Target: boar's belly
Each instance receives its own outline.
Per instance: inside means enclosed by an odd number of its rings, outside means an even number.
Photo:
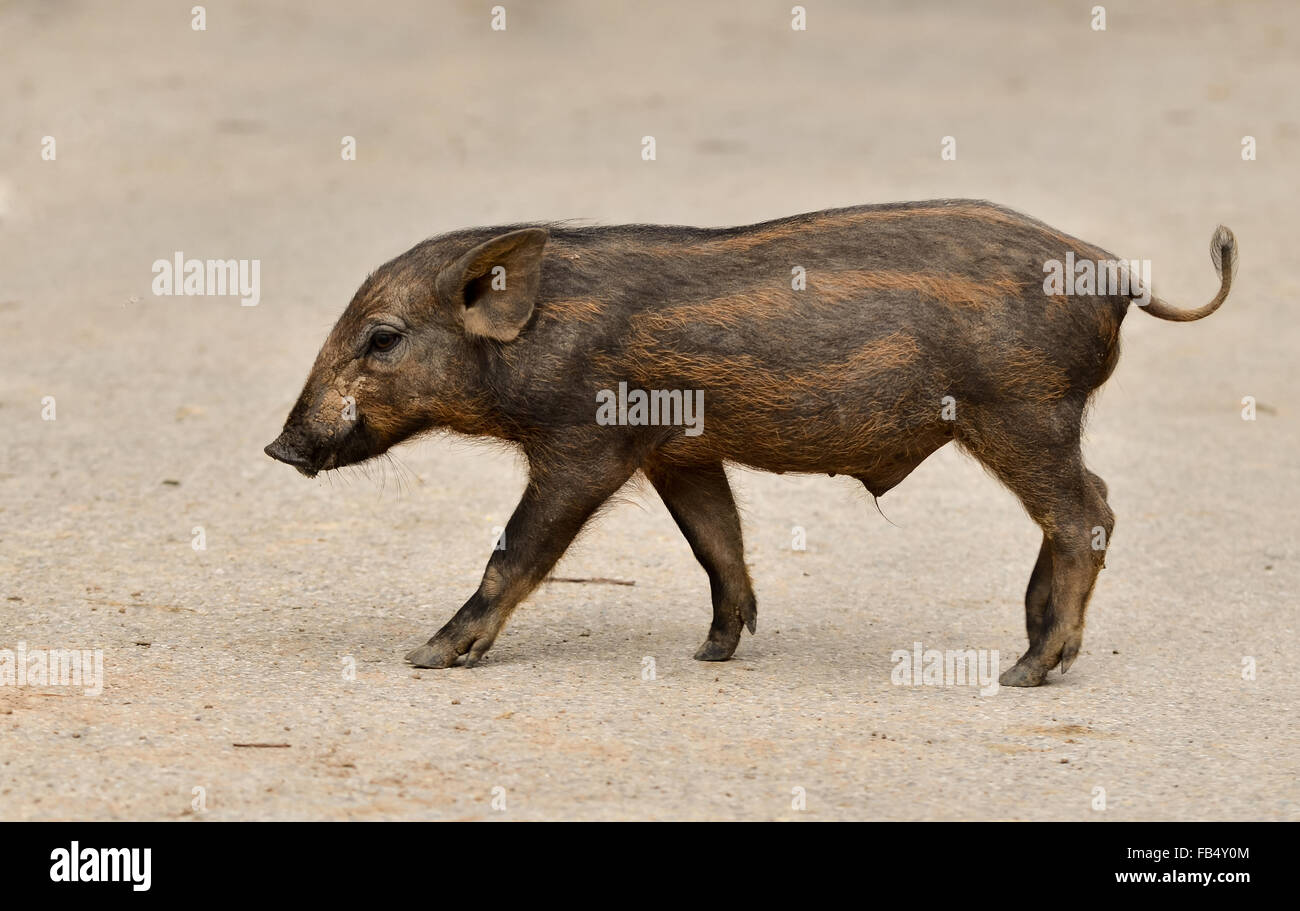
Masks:
[[[765,471],[844,474],[860,478],[874,492],[890,489],[910,473],[922,461],[952,438],[952,423],[943,421],[936,406],[926,398],[896,398],[898,390],[878,395],[863,395],[838,402],[804,403],[803,407],[774,408],[760,401],[735,401],[715,396],[711,406],[707,391],[699,435],[669,435],[658,451],[667,462],[692,463],[725,460]]]

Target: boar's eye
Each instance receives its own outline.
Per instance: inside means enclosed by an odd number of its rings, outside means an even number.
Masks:
[[[396,332],[385,329],[380,329],[371,335],[369,344],[372,351],[383,352],[392,350],[396,345],[402,336]]]

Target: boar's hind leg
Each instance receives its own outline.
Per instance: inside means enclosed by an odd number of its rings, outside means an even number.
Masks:
[[[673,467],[652,464],[645,467],[645,471],[709,577],[713,608],[713,620],[706,640],[693,656],[698,660],[721,661],[729,659],[737,647],[743,626],[747,625],[752,634],[756,628],[756,601],[744,559],[740,521],[723,466],[720,462],[701,466]]]
[[[1013,667],[1001,675],[1000,684],[1011,686],[1035,686],[1041,684],[1050,670],[1059,665],[1064,673],[1076,658],[1082,642],[1086,609],[1115,520],[1094,475],[1084,468],[1077,448],[1064,457],[1056,450],[1046,462],[1015,473],[1013,487],[1032,516],[1043,528],[1049,552],[1036,568],[1026,598],[1027,622],[1030,632],[1030,647]],[[1050,573],[1050,591],[1046,590],[1045,577]],[[1041,602],[1041,613],[1035,618],[1035,610]]]
[[[1045,533],[1025,594],[1026,628],[1029,642],[1032,644],[1040,641],[1047,630],[1049,616],[1051,612],[1050,602],[1052,590],[1052,561],[1051,542]]]
[[[1002,686],[1037,686],[1053,667],[1069,668],[1081,646],[1086,608],[1115,520],[1106,500],[1104,483],[1084,467],[1078,444],[1078,413],[1065,406],[1054,412],[1005,415],[1001,420],[973,420],[958,433],[962,444],[1019,497],[1031,517],[1042,527],[1045,542],[1026,593],[1026,623],[1030,641],[1028,650],[999,678]]]
[[[1051,542],[1045,533],[1025,594],[1026,624],[1028,639],[1031,645],[1039,642],[1049,632],[1052,616],[1051,600],[1053,585],[1053,566]],[[1089,481],[1103,500],[1107,500],[1108,488],[1104,481],[1094,473],[1085,469]]]
[[[629,479],[636,468],[635,460],[611,455],[593,459],[589,449],[585,454],[551,452],[545,461],[531,460],[529,484],[505,528],[503,549],[494,550],[477,591],[427,644],[407,654],[407,660],[418,667],[443,668],[451,666],[460,655],[466,655],[465,666],[473,666],[490,647],[514,608],[543,580],[591,516]]]

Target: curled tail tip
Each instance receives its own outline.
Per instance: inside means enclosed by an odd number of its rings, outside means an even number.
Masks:
[[[1160,319],[1181,322],[1188,322],[1201,319],[1216,311],[1226,299],[1231,288],[1238,261],[1238,246],[1233,232],[1224,225],[1218,225],[1211,239],[1211,253],[1212,261],[1220,280],[1220,288],[1214,298],[1206,305],[1192,309],[1184,309],[1172,306],[1152,296],[1143,308],[1147,313]]]
[[[1225,261],[1230,272],[1235,270],[1238,259],[1238,245],[1234,234],[1229,228],[1223,225],[1218,225],[1214,232],[1211,243],[1211,252],[1212,260],[1217,272],[1222,277]]]

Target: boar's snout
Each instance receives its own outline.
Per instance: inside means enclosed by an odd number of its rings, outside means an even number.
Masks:
[[[332,425],[305,417],[311,410],[300,403],[290,415],[279,436],[263,450],[271,458],[293,467],[307,478],[315,477],[318,473],[351,465],[381,454],[389,447],[371,433],[361,415],[354,415]]]
[[[276,460],[292,466],[307,477],[314,477],[317,472],[312,466],[312,460],[300,438],[286,430],[263,449],[266,454]]]

